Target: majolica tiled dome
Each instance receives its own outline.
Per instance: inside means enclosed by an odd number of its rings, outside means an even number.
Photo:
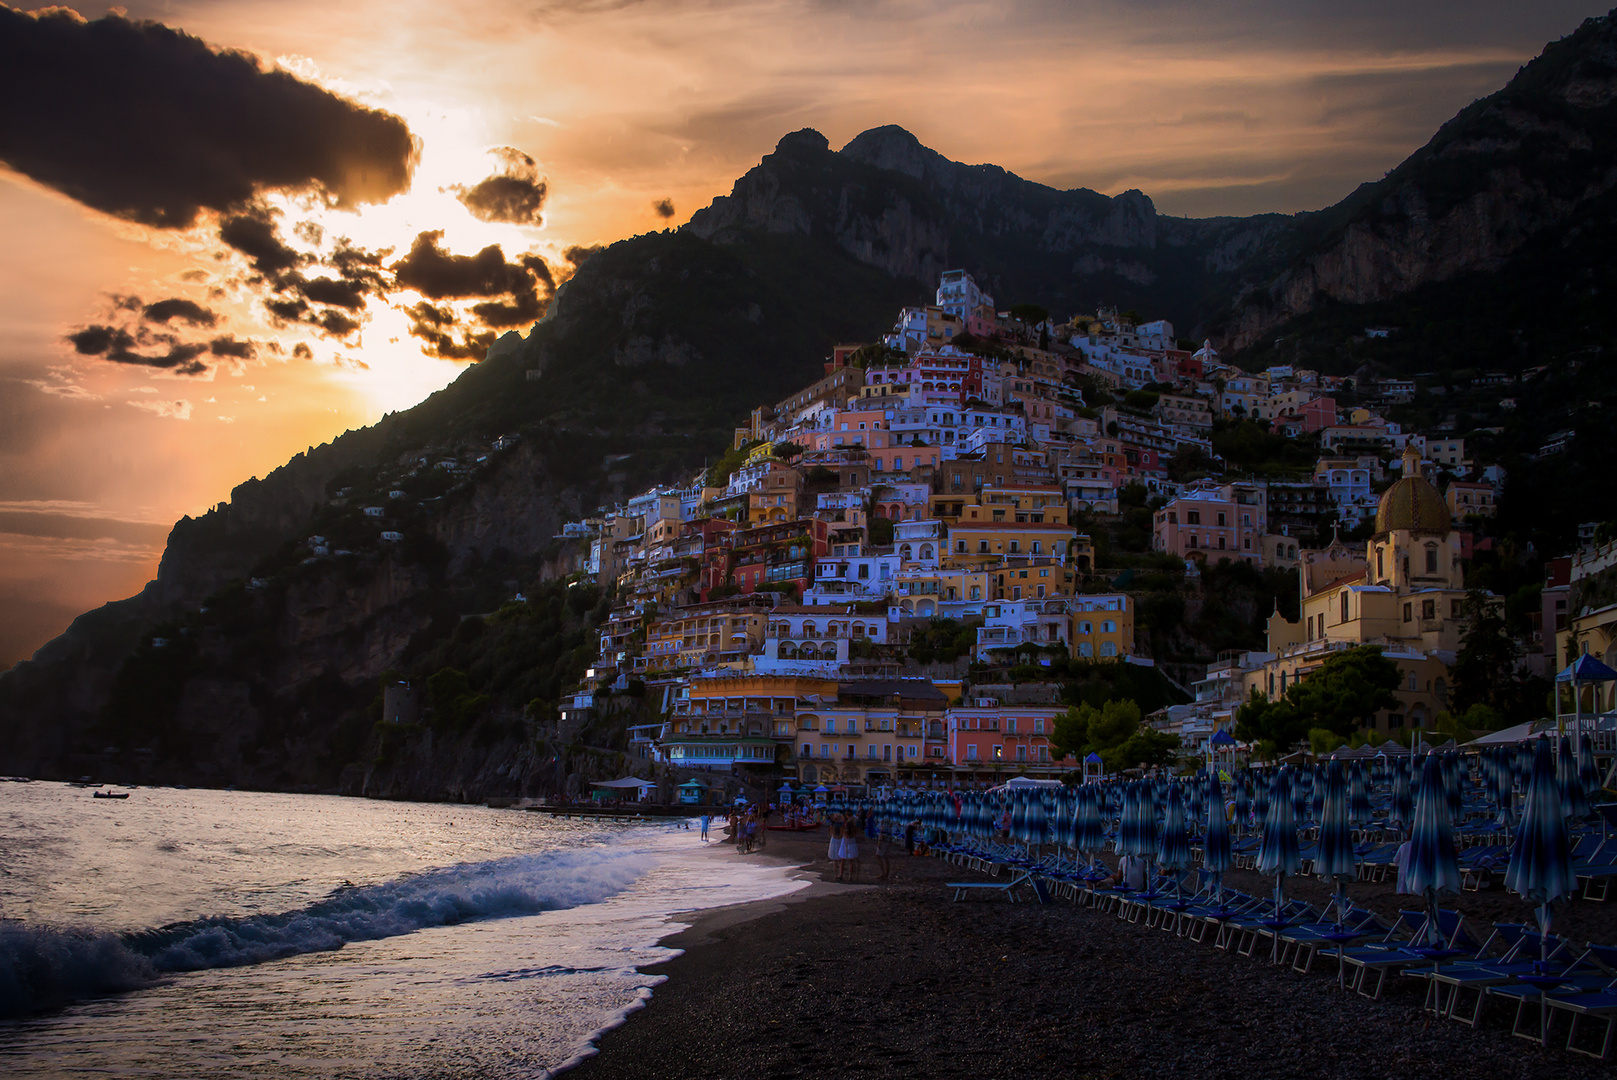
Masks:
[[[1406,530],[1447,533],[1451,526],[1450,512],[1439,490],[1416,471],[1398,481],[1382,495],[1377,510],[1375,528],[1377,533]]]

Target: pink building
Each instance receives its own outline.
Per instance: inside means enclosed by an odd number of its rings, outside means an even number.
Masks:
[[[985,699],[969,705],[950,706],[946,714],[948,760],[958,776],[964,773],[966,778],[985,780],[1021,775],[1032,777],[1059,775],[1078,767],[1074,758],[1057,759],[1051,750],[1049,738],[1059,706],[1004,705]]]
[[[1221,485],[1205,484],[1191,488],[1156,512],[1153,533],[1153,549],[1181,557],[1216,562],[1222,558],[1239,559],[1261,566],[1263,562],[1262,538],[1267,534],[1266,486],[1260,482],[1238,482]]]

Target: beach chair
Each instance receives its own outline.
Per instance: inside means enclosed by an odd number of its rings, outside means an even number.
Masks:
[[[1351,979],[1338,978],[1346,988],[1377,1001],[1385,989],[1387,975],[1420,965],[1434,965],[1430,955],[1418,951],[1421,942],[1429,936],[1430,919],[1424,912],[1399,911],[1399,916],[1383,941],[1340,951],[1339,964],[1353,971]],[[1466,948],[1471,943],[1465,935],[1463,919],[1456,912],[1439,910],[1436,928],[1445,949]],[[1371,990],[1368,977],[1373,971],[1377,977]]]
[[[1509,984],[1520,974],[1531,974],[1542,958],[1561,963],[1569,949],[1568,941],[1551,936],[1547,939],[1523,924],[1494,924],[1495,944],[1503,950],[1498,958],[1455,962],[1433,970],[1411,969],[1404,974],[1427,979],[1428,989],[1424,1007],[1435,1014],[1474,1027],[1478,1025],[1486,998],[1487,987]],[[1469,1014],[1460,1009],[1463,994],[1474,991],[1476,997]],[[1575,968],[1584,961],[1581,956],[1570,965]]]
[[[1556,1012],[1567,1012],[1570,1018],[1566,1047],[1567,1051],[1604,1061],[1609,1057],[1617,1024],[1617,978],[1605,987],[1562,996],[1551,996],[1543,999],[1541,1006],[1550,1010],[1551,1017]],[[1605,1025],[1600,1039],[1598,1052],[1576,1045],[1579,1021],[1592,1018],[1603,1020]],[[1617,948],[1590,944],[1588,955],[1592,961],[1607,969],[1607,974],[1617,973]]]
[[[1315,959],[1321,950],[1334,950],[1342,943],[1329,936],[1339,932],[1355,934],[1361,938],[1383,936],[1389,928],[1375,913],[1365,909],[1350,906],[1340,925],[1331,921],[1304,922],[1287,928],[1280,933],[1281,951],[1279,961],[1282,965],[1290,963],[1294,971],[1303,974],[1310,974]]]

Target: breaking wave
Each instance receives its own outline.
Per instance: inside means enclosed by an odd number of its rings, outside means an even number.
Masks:
[[[431,871],[372,886],[342,888],[307,908],[274,915],[216,916],[123,934],[84,929],[14,923],[0,924],[0,1017],[12,1017],[59,1006],[74,1000],[141,988],[169,973],[254,964],[305,953],[334,950],[348,943],[392,937],[423,929],[484,919],[525,915],[600,902],[622,891],[654,864],[646,853],[591,848],[513,857]]]

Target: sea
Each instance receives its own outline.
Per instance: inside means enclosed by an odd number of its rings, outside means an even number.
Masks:
[[[234,791],[138,788],[125,800],[92,800],[91,791],[59,783],[0,783],[0,1077],[140,1077],[545,1078],[591,1054],[593,1040],[643,1005],[663,978],[639,969],[677,954],[658,941],[688,924],[679,917],[704,909],[781,896],[805,885],[790,870],[703,846],[694,827],[559,820],[522,810]]]

